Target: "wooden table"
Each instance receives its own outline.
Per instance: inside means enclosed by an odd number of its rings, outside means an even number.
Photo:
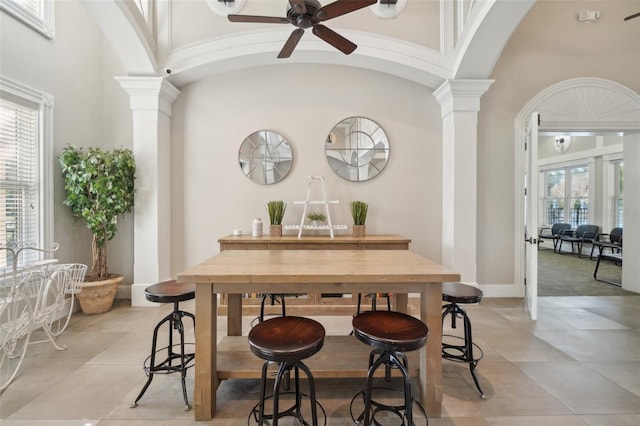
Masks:
[[[273,236],[267,235],[256,237],[249,235],[236,236],[230,235],[218,239],[220,252],[227,250],[408,250],[411,239],[395,234],[369,234],[361,237],[355,237],[351,235],[336,235],[333,239],[326,235],[304,235],[299,239],[297,235]],[[292,315],[352,315],[356,310],[358,294],[345,295],[330,293],[315,292],[293,297],[287,297],[287,314]],[[261,297],[256,294],[246,294],[242,299],[244,315],[257,315],[260,311]],[[222,296],[218,309],[220,314],[226,314],[227,304],[226,296]],[[382,297],[377,303],[387,302]],[[392,301],[395,310],[395,297]]]
[[[407,250],[227,250],[178,275],[177,282],[196,282],[196,323],[195,336],[196,352],[194,406],[196,420],[208,420],[215,416],[217,387],[222,379],[237,377],[259,377],[259,360],[246,359],[246,366],[239,357],[222,370],[221,355],[227,345],[249,349],[245,337],[235,337],[218,345],[217,322],[218,294],[228,293],[228,307],[229,334],[240,336],[242,315],[241,294],[255,292],[283,293],[306,292],[349,293],[389,292],[398,295],[396,305],[398,310],[406,311],[407,293],[420,293],[420,318],[431,330],[426,346],[420,350],[418,363],[420,398],[430,416],[439,417],[441,413],[442,390],[441,377],[441,352],[442,330],[441,326],[442,282],[458,282],[461,276],[434,262]],[[365,377],[367,365],[365,361],[356,371],[335,366],[322,371],[322,377]],[[325,346],[319,355],[334,348],[347,349],[336,342],[357,340],[351,336],[327,336]],[[310,366],[315,375],[315,368]]]

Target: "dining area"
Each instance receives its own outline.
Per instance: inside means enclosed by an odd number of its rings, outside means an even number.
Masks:
[[[442,282],[460,281],[459,274],[408,250],[225,250],[178,274],[177,281],[196,283],[195,309],[197,313],[194,337],[196,351],[193,402],[195,420],[204,421],[215,418],[217,410],[217,391],[222,381],[234,379],[260,379],[261,360],[252,354],[242,328],[243,295],[267,293],[338,293],[351,294],[392,293],[396,312],[406,313],[409,294],[419,296],[419,313],[416,318],[429,328],[427,341],[409,361],[409,371],[418,389],[416,397],[430,417],[440,417],[442,397],[442,360],[441,356],[442,326]],[[369,350],[353,336],[346,333],[339,335],[327,335],[322,349],[308,360],[308,366],[315,379],[326,380],[365,379],[367,375]],[[218,336],[218,308],[221,295],[226,295],[227,311],[227,336]]]
[[[528,426],[532,424],[601,426],[613,424],[634,424],[640,416],[640,391],[633,385],[637,381],[640,341],[637,337],[640,296],[631,295],[622,297],[599,296],[585,297],[543,297],[540,302],[545,314],[537,326],[530,321],[521,298],[484,298],[480,304],[466,307],[474,327],[474,339],[485,352],[477,375],[488,399],[480,399],[466,365],[442,360],[442,410],[440,418],[429,416],[429,426],[450,426],[456,424]],[[127,426],[155,425],[186,426],[204,425],[225,426],[245,425],[252,408],[259,399],[260,380],[254,378],[221,380],[216,393],[216,413],[210,421],[195,421],[194,410],[184,411],[179,377],[167,374],[156,377],[136,409],[129,408],[146,380],[141,362],[149,354],[151,331],[156,323],[173,310],[170,304],[160,304],[154,308],[132,306],[128,301],[116,299],[112,310],[98,317],[74,313],[67,329],[58,342],[71,348],[61,353],[50,345],[37,345],[29,352],[19,375],[0,398],[0,415],[3,425],[18,426],[86,425]],[[327,413],[327,424],[334,426],[353,425],[349,409],[350,400],[363,386],[363,378],[316,378],[317,397]],[[322,324],[328,335],[347,336],[352,329],[352,314],[309,316]],[[255,317],[253,313],[242,317],[242,334],[248,335]],[[218,338],[227,334],[227,315],[217,317]],[[195,389],[195,369],[190,368],[186,376],[187,389]],[[179,304],[184,311],[196,312],[194,299]],[[193,341],[195,332],[188,321],[185,339]],[[453,333],[449,322],[444,322],[443,333]],[[418,303],[412,296],[409,301],[410,312]],[[334,351],[326,346],[316,356]],[[241,345],[249,351],[247,337]],[[42,338],[45,332],[36,332],[35,338]],[[410,366],[418,365],[409,359]]]

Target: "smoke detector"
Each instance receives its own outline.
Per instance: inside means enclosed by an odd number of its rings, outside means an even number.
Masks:
[[[600,11],[583,10],[578,13],[578,21],[581,22],[594,22],[598,20],[600,16]]]

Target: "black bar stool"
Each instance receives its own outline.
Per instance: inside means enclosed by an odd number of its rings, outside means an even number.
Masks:
[[[377,308],[377,293],[367,293],[364,297],[371,297],[371,310],[376,312]],[[360,314],[361,312],[362,293],[358,293],[357,300],[357,310],[356,315]],[[390,312],[391,308],[390,293],[382,293],[382,297],[386,298],[387,310]]]
[[[417,406],[428,421],[427,415],[423,407],[412,397],[411,384],[408,368],[408,361],[404,352],[420,349],[426,344],[428,333],[428,327],[421,321],[407,314],[391,311],[367,311],[355,316],[352,321],[354,334],[360,341],[372,347],[369,358],[369,365],[365,389],[356,394],[351,401],[350,408],[352,420],[358,425],[368,426],[372,424],[380,424],[375,417],[379,412],[389,412],[401,419],[403,425],[413,426],[413,403]],[[374,400],[372,396],[373,391],[384,389],[372,386],[375,372],[381,365],[385,365],[385,378],[387,382],[391,381],[391,369],[398,369],[402,373],[404,401],[403,405],[391,406]],[[364,397],[364,410],[356,417],[353,412],[354,402],[360,396]]]
[[[195,283],[177,283],[174,279],[149,286],[145,290],[146,299],[152,302],[161,303],[173,303],[174,307],[172,312],[161,320],[154,328],[151,353],[144,362],[143,367],[148,378],[140,393],[130,407],[135,408],[152,381],[154,374],[166,374],[180,372],[181,376],[183,395],[186,406],[183,410],[187,411],[191,409],[188,399],[185,381],[187,370],[194,365],[195,353],[185,353],[184,328],[182,318],[186,316],[191,318],[195,329],[195,317],[192,313],[179,310],[179,302],[194,299],[195,295]],[[157,350],[158,333],[163,324],[168,324],[169,340],[168,346]],[[179,343],[173,344],[173,329],[179,333]],[[164,360],[158,361],[158,355],[167,352]],[[179,348],[176,353],[174,346]]]
[[[288,416],[296,418],[303,425],[310,424],[302,417],[302,397],[308,397],[311,405],[312,426],[318,426],[317,405],[322,411],[326,421],[326,414],[322,405],[317,402],[315,391],[315,382],[311,372],[302,360],[310,357],[320,351],[324,343],[325,329],[321,324],[314,320],[302,317],[292,316],[284,316],[265,320],[251,329],[248,335],[249,346],[254,354],[265,361],[262,368],[260,400],[253,408],[249,416],[249,422],[252,416],[258,425],[269,424],[277,426],[279,418]],[[294,371],[295,401],[293,405],[286,410],[280,411],[279,406],[281,380],[293,369]],[[267,371],[270,363],[280,363],[275,379],[273,395],[266,396]],[[309,396],[301,393],[299,371],[303,371],[308,379]],[[265,414],[265,405],[268,398],[273,398],[273,414]]]
[[[286,316],[286,309],[285,296],[284,294],[280,294],[262,293],[261,299],[260,312],[258,319],[259,322],[263,322],[265,317],[265,306],[268,299],[273,307],[276,303],[280,303],[281,307],[282,317]]]
[[[464,338],[450,335],[443,335],[442,354],[442,358],[458,362],[468,363],[472,377],[482,399],[487,399],[481,387],[475,371],[478,363],[483,357],[482,349],[477,345],[473,343],[471,323],[469,318],[465,310],[458,305],[465,304],[479,303],[482,299],[483,293],[479,288],[473,286],[460,283],[443,283],[442,297],[444,302],[450,302],[443,306],[442,320],[444,325],[446,315],[451,315],[451,327],[456,329],[456,322],[457,318],[463,318]],[[462,344],[455,344],[445,343],[445,336],[449,341],[456,340],[462,340]],[[473,354],[476,348],[479,354]]]

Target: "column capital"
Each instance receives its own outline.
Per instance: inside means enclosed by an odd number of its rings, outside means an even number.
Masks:
[[[465,79],[459,79],[455,80],[447,80],[432,93],[441,106],[441,116],[444,117],[456,111],[471,112],[478,112],[480,109],[480,98],[488,89],[495,80]]]
[[[177,98],[180,93],[178,89],[162,77],[136,76],[125,76],[123,77],[113,77],[119,82],[121,86],[130,96],[130,108],[133,110],[150,110],[159,111],[171,117],[173,103]]]

